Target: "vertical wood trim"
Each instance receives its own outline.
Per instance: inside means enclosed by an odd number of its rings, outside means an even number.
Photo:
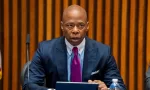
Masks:
[[[86,2],[85,4],[86,1],[84,0],[80,0],[80,6],[84,8],[86,11]]]
[[[143,70],[143,54],[144,56],[143,49],[143,40],[144,42],[143,38],[144,36],[143,35],[144,31],[143,33],[144,29],[144,25],[143,27],[144,23],[144,15],[145,17],[144,12],[145,8],[144,10],[145,6],[144,8],[145,4],[145,2],[144,4],[145,0],[139,0],[139,15],[138,20],[139,18],[138,27],[138,59],[137,57],[138,61],[138,71],[137,75],[138,73],[138,77],[137,81],[139,85],[137,85],[139,90],[142,90],[143,88],[143,84],[142,86],[143,82],[143,72],[142,74]]]
[[[43,4],[44,0],[38,0],[38,7],[39,5],[38,10],[38,21],[39,19],[38,24],[38,42],[39,42],[43,41],[44,33],[44,26],[43,28],[44,21],[43,23],[44,19],[44,14],[43,16],[44,12],[43,6],[44,2]]]
[[[9,49],[10,51],[9,44],[9,0],[4,0],[4,67],[3,71],[4,69],[3,73],[4,71],[3,78],[3,90],[8,90],[9,88],[9,83],[8,85],[9,77],[9,73],[10,75],[9,70]]]
[[[35,36],[36,32],[35,31],[35,0],[30,0],[30,59],[31,61],[33,54],[34,56],[35,48],[35,38],[36,40]]]
[[[115,58],[117,63],[118,63],[118,50],[119,44],[118,46],[118,41],[119,35],[118,37],[119,33],[118,26],[119,28],[118,24],[119,25],[118,23],[119,19],[118,21],[119,17],[119,0],[114,0],[114,4],[113,17],[113,49],[112,47],[113,51],[113,54]]]
[[[72,0],[72,4],[77,4],[77,0]]]
[[[105,41],[104,39],[105,44],[110,45],[110,0],[105,0],[105,37],[104,35]]]
[[[47,18],[47,22],[46,25],[47,23],[46,27],[47,25],[46,32],[46,38],[47,40],[52,39],[52,0],[47,0],[47,16],[46,14]]]
[[[63,7],[64,9],[68,7],[68,0],[64,0]]]
[[[55,14],[56,18],[55,16],[55,37],[59,37],[60,35],[60,30],[61,32],[60,27],[60,0],[55,0],[55,12],[56,10]]]
[[[21,7],[22,8],[21,13],[22,17],[21,15],[21,22],[22,20],[21,25],[21,68],[23,68],[23,67],[26,62],[26,41],[27,27],[27,9],[26,4],[27,4],[26,0],[22,0]]]
[[[130,36],[129,40],[129,44],[130,42],[129,47],[129,73],[130,71],[129,78],[129,89],[131,90],[135,90],[135,77],[134,79],[135,75],[135,47],[134,49],[135,45],[135,23],[136,25],[135,20],[135,18],[136,14],[135,16],[136,10],[136,0],[131,0],[130,3],[130,31],[129,29],[130,33],[129,38]]]
[[[126,72],[127,74],[126,69],[126,59],[127,61],[126,51],[127,47],[126,49],[126,43],[127,33],[126,32],[127,28],[126,30],[127,26],[127,0],[122,0],[122,19],[121,17],[122,20],[121,25],[122,23],[121,28],[121,62],[120,60],[121,64],[121,74],[125,83],[126,83]]]
[[[146,0],[148,1],[148,4],[147,7],[148,5],[147,10],[147,39],[146,43],[147,41],[146,50],[146,56],[147,66],[148,68],[148,64],[150,67],[150,51],[149,53],[150,49],[150,0]]]
[[[88,7],[89,12],[88,13],[89,17],[88,15],[89,23],[89,27],[88,36],[93,39],[93,37],[94,25],[93,27],[94,23],[93,17],[94,11],[94,0],[89,0],[89,6],[91,7]]]
[[[20,29],[21,35],[21,51],[20,49],[21,53],[20,51],[21,55],[21,61],[20,59],[21,63],[20,61],[21,65],[21,67],[20,67],[22,71],[23,69],[23,68],[26,62],[26,42],[27,28],[27,6],[26,8],[27,4],[27,0],[22,0],[21,3],[21,19],[20,17],[21,21],[21,31]],[[22,90],[21,87],[22,89],[21,85],[19,90]]]
[[[102,0],[98,0],[97,3],[97,18],[96,16],[97,20],[97,24],[96,22],[97,26],[96,31],[97,31],[96,36],[96,40],[100,42],[101,40],[102,42],[102,33],[103,35],[102,30],[102,12],[103,14],[102,9]]]
[[[13,86],[12,90],[17,90],[17,86],[18,82],[17,79],[18,81],[18,60],[17,62],[18,58],[17,56],[18,52],[18,32],[17,28],[18,22],[17,24],[18,19],[17,21],[18,14],[17,16],[18,12],[18,8],[17,10],[18,6],[17,8],[18,4],[17,2],[19,2],[17,0],[13,0],[13,16],[12,25],[13,23],[12,27],[13,25],[12,32],[13,36],[12,39],[13,43],[12,46],[13,44],[12,50],[12,88]],[[15,74],[13,71],[16,71]]]

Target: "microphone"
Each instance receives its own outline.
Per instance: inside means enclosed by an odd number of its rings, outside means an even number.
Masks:
[[[30,64],[29,60],[30,62],[29,55],[29,48],[30,40],[30,36],[31,35],[27,34],[26,43],[26,55],[27,67],[27,71],[28,81],[29,83],[29,62]]]
[[[26,43],[26,55],[27,53],[26,58],[27,58],[26,60],[28,63],[29,59],[29,48],[30,40],[30,36],[31,35],[27,34]]]
[[[27,33],[26,44],[29,44],[30,42],[30,35],[28,34]]]

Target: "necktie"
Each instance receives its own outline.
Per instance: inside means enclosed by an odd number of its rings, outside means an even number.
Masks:
[[[76,47],[75,46],[72,50],[74,55],[71,65],[71,82],[81,82],[82,81],[81,76],[81,70],[80,61],[78,57],[78,48]]]

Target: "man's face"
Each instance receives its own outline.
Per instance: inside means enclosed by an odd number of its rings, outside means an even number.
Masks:
[[[63,33],[65,37],[68,41],[69,42],[74,46],[76,46],[80,44],[84,38],[88,30],[88,23],[86,19],[86,16],[82,13],[80,13],[76,11],[71,11],[73,12],[70,12],[66,15],[63,17],[63,21],[61,22],[61,26]]]

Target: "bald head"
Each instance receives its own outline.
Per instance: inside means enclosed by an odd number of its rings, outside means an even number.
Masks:
[[[77,5],[72,5],[70,6],[64,10],[62,19],[61,24],[61,28],[63,32],[63,34],[68,42],[72,45],[75,46],[79,45],[83,40],[85,37],[88,30],[89,26],[87,19],[87,15],[85,9],[84,9],[81,7]]]
[[[87,20],[87,14],[84,8],[81,7],[77,5],[72,5],[70,6],[64,10],[63,14],[62,21],[65,21],[66,18],[75,17],[80,17],[85,19],[86,22]]]

